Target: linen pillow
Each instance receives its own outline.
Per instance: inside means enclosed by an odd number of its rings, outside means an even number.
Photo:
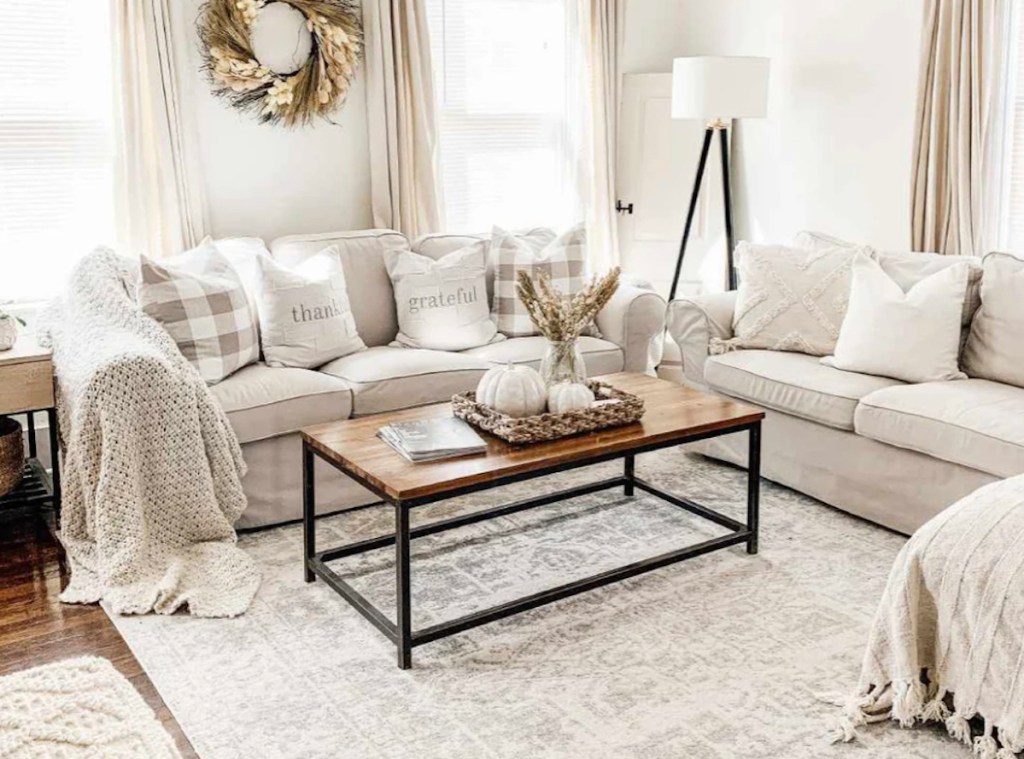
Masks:
[[[847,308],[852,262],[860,250],[839,246],[807,250],[778,245],[757,245],[742,241],[736,248],[736,261],[740,282],[733,319],[734,337],[729,340],[712,339],[712,349],[718,351],[733,348],[744,348],[789,351],[821,356],[832,352]]]
[[[395,342],[406,347],[456,351],[485,345],[495,340],[497,330],[491,318],[487,301],[485,241],[479,241],[436,260],[407,250],[390,250],[385,255],[387,269],[393,285],[400,329]]]
[[[870,246],[864,246],[817,232],[801,231],[794,239],[795,247],[817,250],[826,247],[844,247],[868,250],[881,267],[904,291],[932,274],[965,261],[970,264],[968,287],[962,314],[962,325],[966,328],[970,326],[973,317],[980,305],[980,286],[982,275],[981,259],[975,257],[947,256],[932,252],[907,251],[903,252],[879,250]],[[966,341],[967,335],[965,330],[961,340]]]
[[[494,271],[494,291],[492,314],[499,332],[508,337],[532,336],[540,334],[515,292],[518,271],[527,271],[531,276],[546,275],[554,287],[566,294],[576,293],[586,285],[586,234],[583,224],[574,227],[547,242],[538,237],[511,233],[498,227],[493,228],[490,250],[491,263]],[[591,329],[585,334],[595,334]]]
[[[140,275],[136,292],[136,301],[143,311],[162,325],[175,341],[182,353],[208,384],[215,384],[239,369],[259,360],[259,344],[255,317],[238,276],[227,260],[208,243],[166,262],[157,262],[142,256],[140,264]]]
[[[914,383],[964,379],[965,375],[958,368],[961,314],[968,284],[969,266],[966,262],[942,269],[917,283],[906,292],[870,257],[861,253],[854,261],[849,305],[833,355],[822,359],[822,363],[843,370],[888,377]]]
[[[357,331],[349,301],[344,273],[337,247],[330,246],[290,271],[267,256],[259,257],[259,317],[264,358],[268,366],[307,368],[319,367],[334,359],[366,349]]]
[[[964,370],[969,376],[1024,387],[1024,274],[1024,261],[1008,254],[995,252],[985,256],[983,260],[984,273],[981,284],[981,305],[974,317],[964,353]]]

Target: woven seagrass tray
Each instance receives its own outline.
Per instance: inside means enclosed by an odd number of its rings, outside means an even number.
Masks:
[[[548,413],[535,416],[518,418],[501,413],[490,407],[476,402],[474,392],[456,394],[452,399],[453,414],[473,426],[514,444],[522,444],[548,441],[583,433],[637,422],[644,414],[644,400],[638,396],[620,391],[607,384],[596,381],[590,381],[586,383],[594,393],[596,400],[613,400],[617,402],[600,404],[584,409],[578,409],[556,414]]]

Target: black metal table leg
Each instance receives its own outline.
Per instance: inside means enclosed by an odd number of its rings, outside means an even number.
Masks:
[[[307,583],[314,582],[315,575],[309,563],[315,556],[315,495],[314,472],[314,456],[313,452],[307,443],[303,442],[303,528],[304,550],[304,578]]]
[[[635,455],[626,455],[624,458],[624,495],[629,496],[634,496],[635,460]]]
[[[412,665],[411,583],[410,568],[410,518],[409,509],[400,502],[394,504],[396,524],[396,550],[397,630],[398,636],[397,641],[398,665],[400,669],[409,669]]]
[[[30,411],[26,415],[28,439],[29,458],[37,458],[37,447],[34,412]]]
[[[747,529],[751,532],[747,542],[747,554],[756,554],[758,550],[759,512],[760,480],[761,426],[759,422],[750,427],[748,442],[748,481],[747,504]]]
[[[56,409],[51,408],[47,410],[48,420],[49,443],[51,460],[52,506],[54,510],[56,524],[59,528],[61,511],[62,495],[60,468],[60,454],[58,420]],[[32,436],[34,440],[34,430]]]

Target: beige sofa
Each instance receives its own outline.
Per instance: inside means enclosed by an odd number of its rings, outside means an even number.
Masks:
[[[510,362],[538,366],[546,346],[543,337],[516,338],[457,353],[389,347],[398,330],[393,292],[382,255],[387,248],[410,246],[405,236],[389,229],[286,237],[271,242],[270,255],[290,266],[332,244],[340,249],[357,329],[369,349],[331,362],[315,371],[291,368],[272,368],[262,364],[248,366],[211,388],[222,405],[238,437],[249,471],[243,481],[249,505],[237,525],[243,529],[290,521],[301,517],[301,444],[298,432],[304,426],[448,400],[454,393],[473,389],[484,372],[495,365]],[[640,287],[623,285],[596,320],[603,337],[581,337],[581,347],[589,375],[623,371],[652,372],[660,356],[666,303],[659,295]],[[375,497],[318,460],[317,495],[319,512],[324,513],[374,501]],[[479,237],[434,234],[415,241],[411,248],[435,259]]]
[[[755,404],[765,409],[762,467],[764,476],[846,511],[908,534],[946,507],[984,484],[1024,472],[1024,389],[980,379],[914,384],[838,370],[821,364],[816,357],[776,351],[742,350],[720,355],[709,355],[710,338],[731,338],[735,293],[721,293],[677,300],[669,305],[668,328],[682,363],[682,381],[690,386]],[[925,271],[936,259],[925,254],[886,254],[881,266],[913,280],[915,267]],[[702,453],[731,462],[745,464],[745,441],[725,437],[698,447]],[[965,309],[966,326],[978,304],[976,294]],[[900,340],[900,335],[879,335],[879,339]]]

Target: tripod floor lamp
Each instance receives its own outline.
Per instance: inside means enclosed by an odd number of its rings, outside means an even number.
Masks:
[[[766,115],[769,71],[769,59],[750,57],[701,57],[675,58],[673,65],[672,94],[672,117],[678,119],[702,119],[707,123],[670,292],[670,300],[675,298],[713,136],[718,132],[721,157],[727,249],[727,275],[728,289],[733,290],[737,286],[733,255],[732,207],[728,139],[730,120],[737,118],[762,118]]]

